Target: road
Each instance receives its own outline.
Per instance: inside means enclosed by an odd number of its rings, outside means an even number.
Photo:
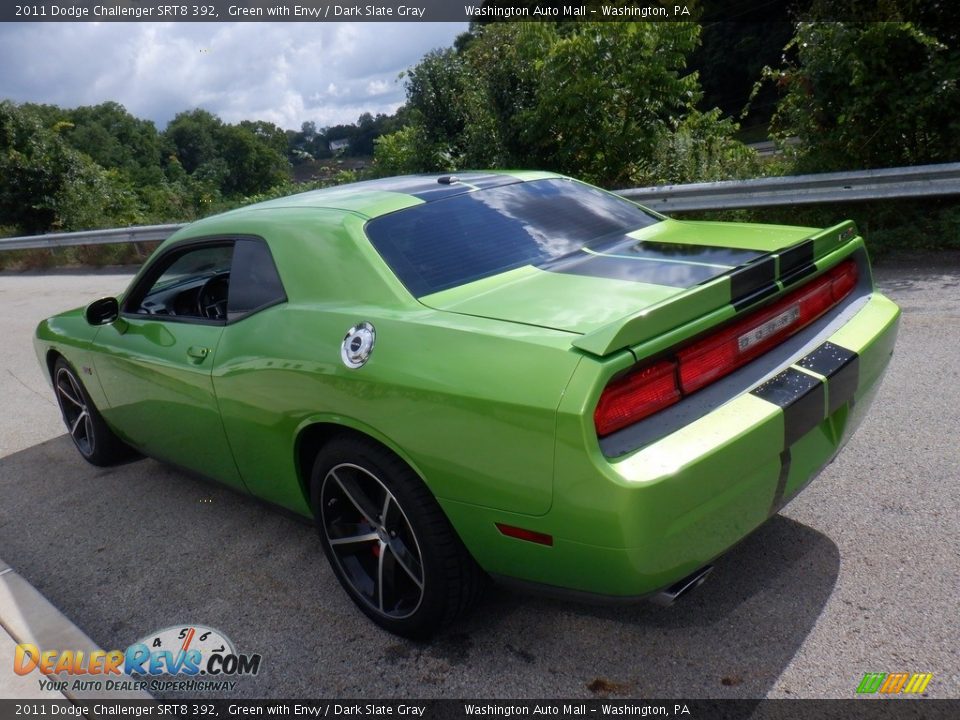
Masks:
[[[792,504],[724,558],[706,584],[670,609],[644,604],[608,608],[565,603],[494,588],[469,620],[429,644],[410,643],[380,631],[357,612],[335,582],[311,527],[244,496],[149,459],[103,470],[84,464],[64,433],[52,396],[33,355],[29,337],[38,319],[124,287],[125,274],[0,275],[0,555],[103,648],[122,648],[149,632],[180,623],[199,623],[221,629],[241,651],[263,654],[261,674],[241,680],[231,697],[595,697],[851,697],[864,672],[932,672],[928,697],[960,697],[960,442],[960,256],[928,256],[879,268],[878,283],[905,309],[897,349],[871,413],[840,457]],[[0,672],[9,672],[9,659],[0,657]]]

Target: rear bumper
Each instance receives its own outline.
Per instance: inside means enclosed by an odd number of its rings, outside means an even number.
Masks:
[[[561,416],[553,506],[545,516],[522,516],[450,502],[441,503],[480,565],[493,574],[590,593],[614,596],[643,596],[668,586],[705,565],[747,536],[805,487],[835,456],[863,418],[893,352],[900,312],[897,306],[879,293],[868,293],[839,318],[805,341],[795,354],[749,390],[643,448],[612,459],[565,441]],[[553,536],[552,547],[504,537],[496,530],[495,522],[510,523]]]

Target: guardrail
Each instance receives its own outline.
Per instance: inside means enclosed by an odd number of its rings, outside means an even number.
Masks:
[[[184,225],[182,223],[162,225],[142,226],[64,233],[53,233],[40,235],[5,238],[0,238],[0,250],[11,250],[49,248],[84,245],[110,244],[147,242],[164,240]]]
[[[816,174],[623,189],[614,192],[661,212],[730,209],[767,206],[938,196],[960,194],[960,163],[943,164],[873,170]],[[6,238],[0,238],[0,250],[47,248],[81,245],[145,242],[163,240],[184,225],[171,224]]]
[[[728,209],[752,207],[902,198],[960,194],[960,163],[943,164],[861,171],[814,174],[625,189],[614,191],[653,209],[664,212]]]

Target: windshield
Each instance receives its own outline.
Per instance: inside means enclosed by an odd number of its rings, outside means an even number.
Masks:
[[[576,181],[565,179],[548,179],[513,184],[471,192],[419,205],[371,220],[366,227],[366,233],[377,250],[412,295],[420,297],[527,265],[541,266],[587,247],[621,239],[625,233],[653,224],[660,219],[627,200]]]

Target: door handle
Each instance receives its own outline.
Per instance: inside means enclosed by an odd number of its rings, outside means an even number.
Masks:
[[[206,358],[210,352],[208,348],[200,346],[190,346],[187,351],[187,355],[198,360],[202,360]]]

